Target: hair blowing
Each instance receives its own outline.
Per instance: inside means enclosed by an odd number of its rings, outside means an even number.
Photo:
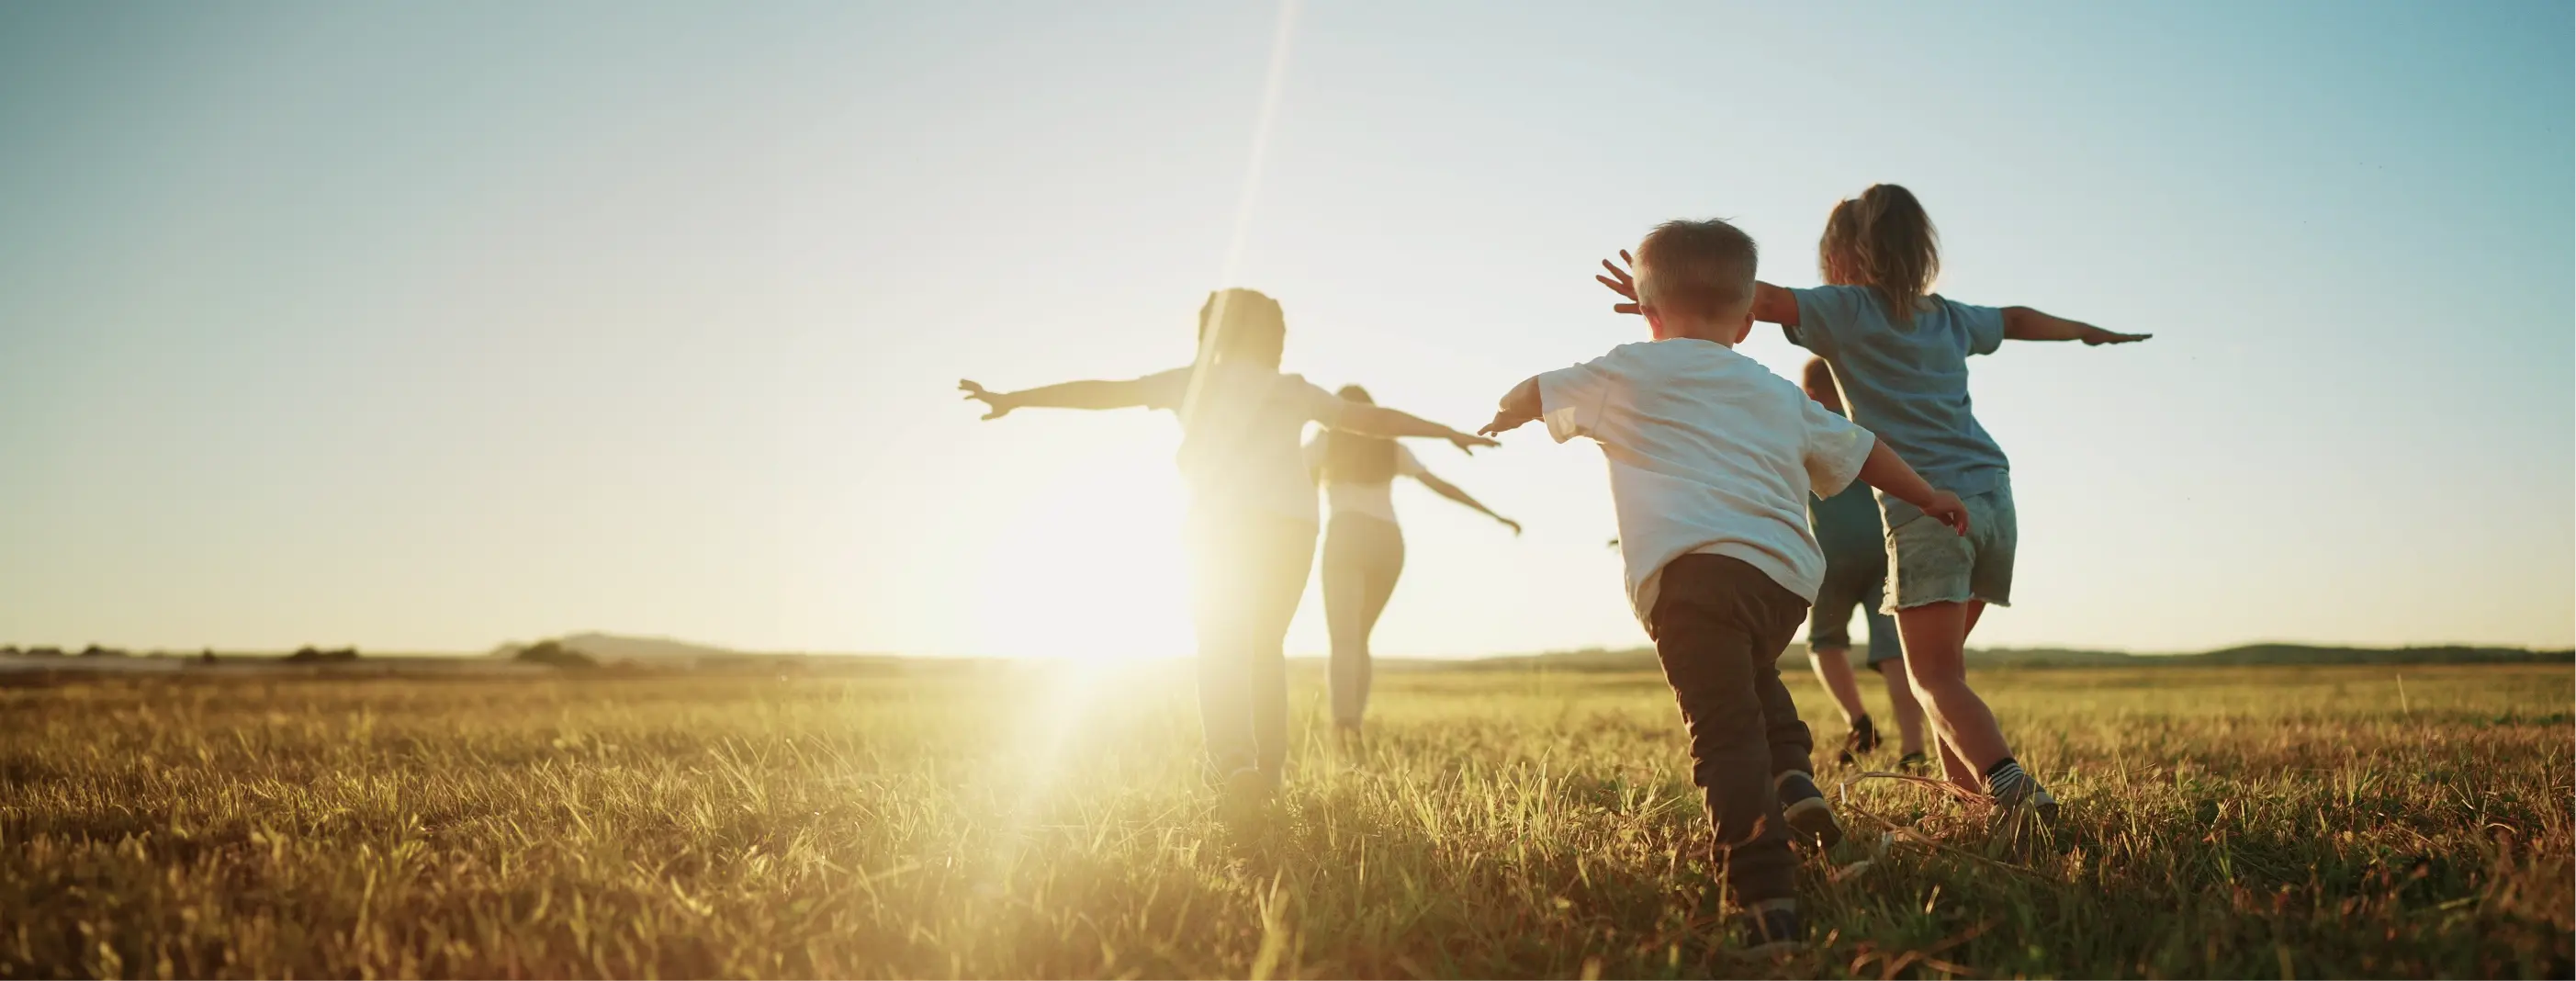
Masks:
[[[1370,437],[1337,430],[1327,430],[1323,437],[1326,441],[1324,475],[1329,481],[1372,484],[1390,482],[1395,477],[1397,448],[1394,440]],[[1359,385],[1345,385],[1337,393],[1342,399],[1374,405],[1368,392]]]
[[[1939,271],[1937,231],[1916,197],[1904,187],[1893,184],[1873,185],[1853,201],[1852,274],[1875,291],[1895,322],[1910,322],[1921,298],[1927,295]]]

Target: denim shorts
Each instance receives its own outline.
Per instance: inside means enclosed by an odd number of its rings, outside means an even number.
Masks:
[[[1883,609],[1888,612],[1936,603],[1978,600],[1997,606],[2008,606],[2017,538],[2015,511],[2008,479],[1999,480],[1994,489],[1963,498],[1971,528],[1965,537],[1902,501],[1881,494],[1880,501],[1886,529],[1889,569]]]
[[[1810,612],[1808,644],[1812,648],[1848,650],[1852,645],[1849,622],[1856,607],[1864,613],[1867,624],[1867,665],[1881,669],[1886,663],[1901,660],[1901,644],[1895,624],[1881,608],[1886,566],[1882,555],[1873,553],[1863,556],[1831,557]]]

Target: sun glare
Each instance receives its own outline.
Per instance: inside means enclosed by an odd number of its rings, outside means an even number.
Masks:
[[[1187,603],[1187,557],[1179,540],[1184,498],[1176,480],[1102,466],[1062,474],[1040,494],[1033,494],[997,526],[974,616],[981,652],[1011,657],[1104,660],[1123,660],[1185,656],[1192,650]]]

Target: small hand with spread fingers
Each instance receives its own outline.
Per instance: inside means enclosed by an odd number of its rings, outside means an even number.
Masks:
[[[990,392],[978,383],[968,380],[961,380],[958,384],[958,389],[965,393],[965,400],[982,401],[987,405],[989,410],[981,419],[988,420],[1001,418],[1017,407],[1016,402],[1006,393],[998,393]]]
[[[1628,301],[1613,305],[1614,312],[1624,314],[1640,314],[1640,304],[1632,271],[1634,261],[1629,252],[1623,249],[1619,254],[1619,262],[1631,268],[1624,269],[1606,259],[1601,263],[1608,275],[1596,274],[1595,279]]]

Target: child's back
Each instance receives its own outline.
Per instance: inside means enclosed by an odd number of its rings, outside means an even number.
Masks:
[[[1560,441],[1587,435],[1600,443],[1608,460],[1630,595],[1640,619],[1651,624],[1660,571],[1678,557],[1696,553],[1731,556],[1753,566],[1800,599],[1812,597],[1823,574],[1823,558],[1807,522],[1806,503],[1812,490],[1830,494],[1851,482],[1872,446],[1869,434],[1817,405],[1793,384],[1721,343],[1683,337],[1624,345],[1591,362],[1537,376],[1550,434]]]
[[[1825,286],[1793,291],[1799,306],[1798,325],[1788,328],[1791,340],[1831,362],[1853,420],[1874,432],[1935,485],[1966,497],[1992,490],[2008,472],[2008,459],[1973,416],[1966,358],[1995,352],[2005,338],[2002,309],[1969,305],[1934,296],[1922,297],[1909,323],[1894,323],[1877,291],[1867,286]]]

